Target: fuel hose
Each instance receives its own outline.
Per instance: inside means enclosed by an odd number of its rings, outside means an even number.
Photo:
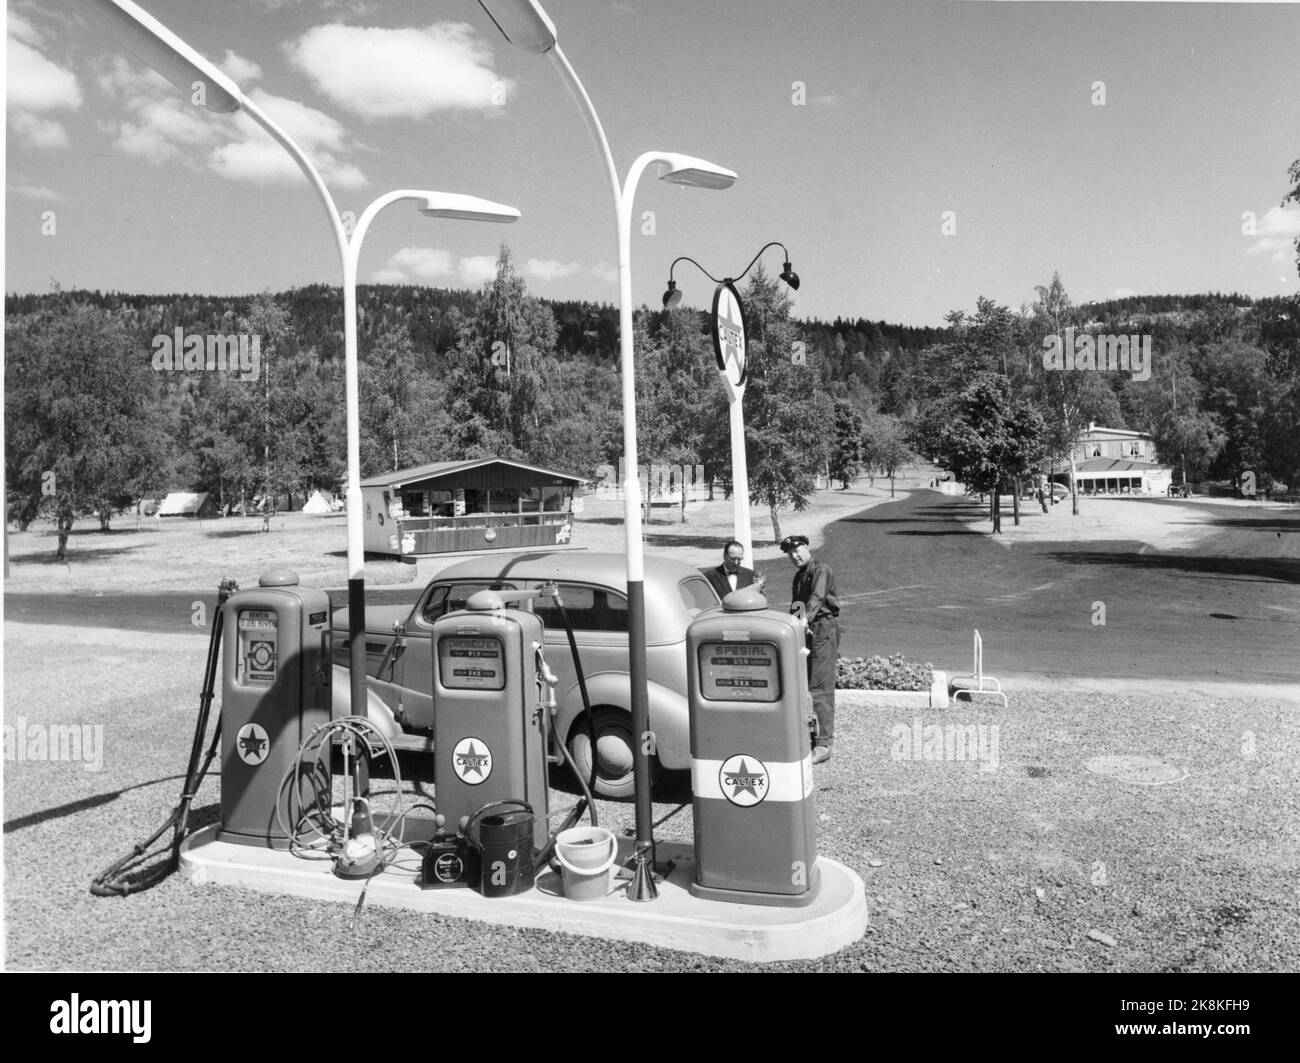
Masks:
[[[576,672],[588,734],[591,757],[590,777],[585,779],[562,737],[559,741],[561,753],[583,792],[583,797],[570,811],[557,829],[549,834],[546,844],[537,852],[533,866],[538,869],[547,862],[554,847],[558,835],[575,824],[585,811],[589,811],[590,822],[593,827],[598,826],[598,817],[593,793],[597,775],[596,743],[591,705],[575,635],[557,586],[549,584],[545,589],[555,603],[565,630]]]
[[[235,580],[225,579],[219,584],[217,606],[213,620],[197,720],[179,802],[169,817],[148,839],[133,846],[130,852],[102,870],[91,882],[90,891],[94,896],[123,896],[150,888],[169,876],[179,865],[180,847],[186,835],[192,802],[219,748],[221,727],[219,715],[207,753],[203,755],[204,738],[207,730],[218,670],[225,601],[239,589]],[[168,860],[142,871],[141,867],[155,844],[169,829],[173,831]]]

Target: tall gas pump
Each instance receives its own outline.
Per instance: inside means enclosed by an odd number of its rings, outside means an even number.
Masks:
[[[686,631],[692,783],[697,871],[691,894],[710,899],[760,905],[803,906],[813,902],[820,885],[815,842],[816,820],[808,717],[812,706],[807,684],[805,626],[801,619],[768,608],[763,595],[752,587],[727,594],[720,609],[701,613]]]
[[[506,607],[505,601],[535,596],[538,592],[481,591],[471,596],[466,609],[440,617],[433,626],[434,776],[435,805],[450,826],[473,814],[491,801],[524,801],[533,811],[532,844],[538,851],[547,845],[548,787],[547,775],[548,707],[544,702],[543,624],[532,612]]]
[[[328,767],[318,780],[305,766],[292,781],[285,778],[296,759],[302,742],[317,726],[329,722],[331,707],[331,605],[324,591],[299,587],[296,573],[271,569],[260,576],[258,588],[233,594],[223,607],[222,686],[222,759],[220,840],[279,849],[288,848],[290,840],[280,822],[287,822],[291,786],[297,788],[296,807],[313,807],[320,793],[329,796]]]

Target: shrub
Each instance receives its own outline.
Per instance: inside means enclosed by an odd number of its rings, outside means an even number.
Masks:
[[[837,687],[841,689],[862,689],[912,691],[924,691],[929,689],[933,680],[933,666],[928,662],[923,665],[906,662],[900,653],[886,658],[878,656],[850,658],[840,657],[837,663]]]

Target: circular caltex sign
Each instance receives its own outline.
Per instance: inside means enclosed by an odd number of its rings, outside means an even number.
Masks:
[[[269,736],[265,729],[256,723],[248,723],[239,729],[236,738],[236,749],[242,761],[247,764],[256,766],[262,763],[269,754]]]
[[[713,343],[718,369],[734,387],[741,387],[747,379],[746,360],[746,329],[743,305],[736,289],[730,281],[723,281],[716,288],[713,302],[711,322]]]
[[[491,774],[493,762],[492,755],[487,745],[480,739],[473,737],[466,737],[456,744],[452,753],[452,768],[459,779],[470,785],[477,785],[485,781]]]
[[[724,796],[732,803],[741,807],[752,807],[762,802],[769,792],[770,781],[767,769],[762,761],[751,755],[737,754],[724,760],[719,771],[719,782]]]

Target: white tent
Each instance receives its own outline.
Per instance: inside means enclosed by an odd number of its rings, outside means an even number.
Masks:
[[[327,514],[333,511],[330,499],[321,490],[316,490],[303,506],[303,512],[309,514]]]
[[[194,518],[214,518],[220,515],[218,510],[208,493],[170,492],[166,497],[157,511],[157,516],[180,516]]]

